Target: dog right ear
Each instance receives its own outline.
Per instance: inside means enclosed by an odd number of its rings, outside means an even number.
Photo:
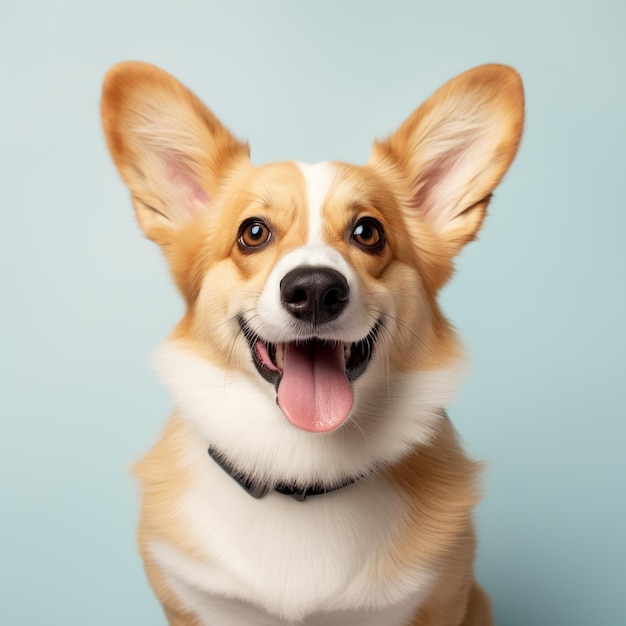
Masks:
[[[167,246],[181,227],[211,213],[212,200],[225,176],[242,160],[249,161],[249,150],[247,144],[239,142],[202,103],[197,97],[166,72],[148,64],[135,62],[117,64],[107,74],[104,81],[101,105],[102,122],[109,150],[122,178],[130,190],[138,220],[146,236],[162,246]]]
[[[500,181],[514,158],[521,138],[524,116],[524,97],[521,79],[514,69],[504,65],[488,64],[466,71],[447,83],[409,116],[399,129],[384,141],[375,142],[370,162],[388,175],[400,173],[407,187],[405,214],[409,224],[417,218],[427,225],[438,240],[434,257],[452,259],[466,243],[474,239],[484,217],[493,191]]]

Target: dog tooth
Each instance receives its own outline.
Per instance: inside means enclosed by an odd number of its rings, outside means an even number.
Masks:
[[[275,351],[275,361],[278,368],[282,370],[284,369],[284,344],[276,344]]]

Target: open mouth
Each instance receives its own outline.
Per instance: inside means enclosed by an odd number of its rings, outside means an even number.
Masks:
[[[311,432],[326,432],[336,428],[345,421],[351,411],[353,403],[352,382],[364,373],[372,357],[380,325],[378,321],[365,338],[352,344],[314,338],[285,343],[270,343],[259,337],[240,316],[239,323],[248,342],[253,361],[259,374],[276,388],[278,405],[288,420],[295,426]]]

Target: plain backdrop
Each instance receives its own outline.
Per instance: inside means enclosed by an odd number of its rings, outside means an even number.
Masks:
[[[464,338],[473,359],[472,372],[449,412],[472,455],[486,462],[484,500],[477,513],[480,540],[478,573],[493,598],[500,626],[615,626],[626,623],[625,582],[626,477],[625,442],[626,268],[624,183],[626,176],[626,4],[622,1],[543,1],[284,2],[120,0],[34,2],[26,0],[0,6],[0,172],[1,242],[0,623],[7,626],[163,626],[166,622],[145,580],[134,539],[138,500],[129,466],[152,444],[172,405],[148,366],[148,356],[181,314],[182,307],[157,248],[142,238],[127,195],[105,149],[98,118],[100,84],[107,68],[120,60],[144,60],[163,67],[193,89],[237,135],[250,141],[256,164],[278,159],[367,161],[372,139],[392,131],[421,101],[452,76],[482,62],[514,65],[524,76],[528,124],[518,157],[494,198],[480,240],[462,252],[455,279],[443,294],[443,307]]]

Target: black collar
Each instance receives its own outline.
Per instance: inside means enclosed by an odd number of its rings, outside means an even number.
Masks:
[[[304,501],[307,497],[325,494],[344,488],[360,480],[364,476],[352,477],[347,477],[342,481],[329,486],[317,484],[309,485],[300,485],[296,483],[285,483],[281,482],[274,485],[257,481],[247,477],[226,460],[224,455],[211,446],[208,450],[208,453],[214,461],[250,495],[255,498],[259,499],[264,497],[272,490],[282,494],[291,496],[298,501]]]

